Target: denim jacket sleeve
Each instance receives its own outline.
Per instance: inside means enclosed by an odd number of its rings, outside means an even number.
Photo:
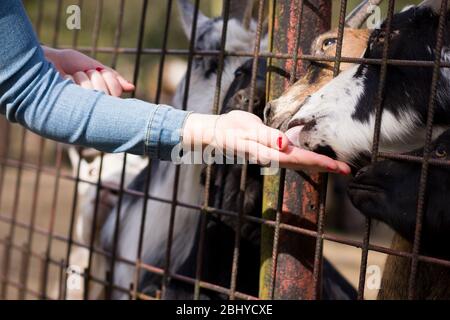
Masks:
[[[44,55],[20,0],[0,0],[0,112],[6,116],[9,121],[19,123],[35,133],[61,142],[91,147],[107,152],[127,152],[141,155],[146,154],[153,158],[169,160],[172,149],[180,142],[180,132],[188,113],[165,105],[155,105],[134,99],[123,99],[115,98],[93,90],[86,90],[61,77],[53,66],[45,59]]]

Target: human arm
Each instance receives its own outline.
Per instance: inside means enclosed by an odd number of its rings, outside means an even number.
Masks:
[[[4,114],[9,121],[18,123],[38,134],[62,142],[92,147],[107,152],[128,152],[136,154],[148,154],[151,158],[169,159],[172,148],[179,143],[179,132],[188,113],[162,105],[155,105],[134,99],[121,99],[109,96],[102,92],[84,89],[67,80],[63,79],[57,70],[45,58],[44,53],[36,37],[20,0],[1,0],[0,5],[0,96],[0,113]]]

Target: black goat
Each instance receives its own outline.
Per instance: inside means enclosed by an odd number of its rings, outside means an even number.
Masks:
[[[421,163],[385,160],[363,168],[357,174],[349,186],[349,194],[352,202],[364,215],[386,223],[404,238],[396,237],[393,243],[393,247],[405,251],[411,250],[415,232],[416,222],[417,200],[421,171]],[[446,259],[450,259],[450,250],[448,246],[450,239],[450,215],[449,209],[450,167],[430,165],[429,172],[426,199],[422,228],[420,253]],[[420,262],[417,282],[416,299],[450,299],[450,268]],[[387,263],[388,267],[385,273],[388,277],[383,279],[379,298],[407,298],[409,273],[410,259],[390,256]],[[432,159],[450,160],[450,129],[436,139],[432,144]],[[406,154],[417,156],[423,156],[423,148]]]

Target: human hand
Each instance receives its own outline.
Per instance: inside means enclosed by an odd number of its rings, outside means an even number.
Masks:
[[[351,171],[349,166],[344,163],[319,154],[296,147],[290,144],[286,135],[280,131],[264,125],[260,118],[253,114],[241,111],[234,111],[220,116],[212,115],[191,114],[186,121],[183,131],[183,142],[185,146],[193,146],[197,145],[208,146],[212,146],[223,151],[227,154],[231,151],[236,155],[243,157],[249,160],[263,165],[267,165],[271,163],[278,163],[280,167],[298,170],[309,170],[321,172],[330,172],[344,174],[349,174]]]
[[[54,64],[55,68],[65,77],[70,79],[83,88],[98,90],[117,97],[121,96],[123,92],[129,92],[135,89],[134,85],[125,79],[116,71],[103,65],[99,62],[75,50],[67,49],[55,49],[42,46],[47,59]]]

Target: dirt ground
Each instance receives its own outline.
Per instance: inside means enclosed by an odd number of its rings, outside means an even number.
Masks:
[[[324,254],[349,281],[356,287],[359,279],[359,268],[361,256],[361,250],[353,247],[325,241],[324,246]],[[11,225],[10,220],[12,216],[16,194],[14,187],[17,180],[18,169],[8,168],[5,172],[4,188],[0,202],[0,257],[2,271],[5,263],[4,254],[4,241],[11,231]],[[13,249],[11,257],[12,257],[7,277],[12,283],[26,285],[31,291],[41,292],[40,281],[42,277],[42,264],[38,258],[31,256],[29,267],[28,280],[24,284],[23,277],[24,263],[29,254],[22,254],[19,250]],[[42,173],[37,200],[35,225],[38,230],[47,232],[50,224],[50,220],[53,196],[55,189],[55,177]],[[61,179],[58,192],[54,234],[60,236],[67,236],[69,228],[73,202],[74,186],[73,182]],[[36,179],[36,171],[24,169],[22,173],[22,178],[17,207],[17,220],[22,224],[30,224],[32,211],[33,195]],[[49,277],[47,291],[51,298],[57,298],[57,290],[61,269],[55,264],[51,264],[48,273]],[[31,236],[32,241],[31,246],[32,251],[39,254],[45,254],[48,246],[48,237],[35,232]],[[25,249],[29,245],[30,234],[18,224],[13,230],[14,234],[14,244]],[[55,239],[51,243],[51,256],[54,261],[60,261],[65,258],[65,253],[68,246],[62,241]],[[369,257],[369,265],[378,266],[382,272],[386,256],[378,253],[370,252]],[[7,296],[10,300],[20,297],[18,288],[14,284],[8,286]],[[365,289],[365,299],[376,299],[377,290]],[[31,299],[37,298],[32,294],[26,294],[24,298]]]

